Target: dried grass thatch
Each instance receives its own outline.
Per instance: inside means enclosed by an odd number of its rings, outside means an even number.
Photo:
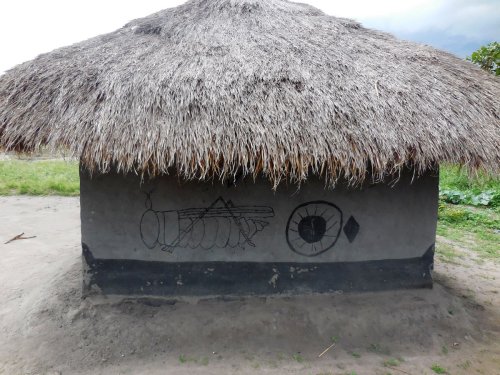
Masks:
[[[167,172],[170,167],[186,178],[230,177],[238,173],[267,175],[276,185],[283,178],[301,182],[310,173],[321,175],[331,184],[341,177],[358,183],[368,175],[381,177],[409,166],[420,172],[443,162],[460,163],[472,169],[484,168],[498,174],[500,161],[500,80],[449,54],[429,47],[398,40],[388,34],[366,29],[353,21],[331,17],[310,6],[278,0],[192,0],[185,4],[131,22],[115,32],[46,54],[16,67],[0,78],[0,146],[7,149],[67,148],[90,170],[106,172],[110,167],[153,175]]]

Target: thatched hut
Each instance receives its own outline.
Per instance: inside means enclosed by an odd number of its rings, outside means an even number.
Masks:
[[[98,287],[105,293],[163,295],[267,293],[309,291],[366,290],[430,286],[438,200],[438,164],[456,162],[471,170],[485,169],[498,174],[500,157],[500,81],[465,61],[429,47],[395,39],[392,35],[367,29],[350,20],[331,17],[310,6],[279,0],[192,0],[183,5],[133,21],[117,31],[42,55],[0,76],[0,146],[7,150],[31,151],[43,147],[65,150],[80,159],[82,240],[86,290]]]

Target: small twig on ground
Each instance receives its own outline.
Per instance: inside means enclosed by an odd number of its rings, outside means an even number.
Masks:
[[[8,244],[17,240],[22,240],[36,238],[36,236],[26,237],[22,237],[24,236],[24,232],[18,235],[17,235],[8,241],[4,243],[7,244]]]
[[[393,370],[401,372],[406,374],[411,375],[410,373],[400,369],[390,366],[384,366],[386,367]]]
[[[335,343],[333,343],[320,354],[319,353],[318,358],[322,356],[329,350],[335,346]]]

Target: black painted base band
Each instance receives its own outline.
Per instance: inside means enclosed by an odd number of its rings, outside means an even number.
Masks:
[[[94,259],[90,251],[83,245],[83,259],[86,264],[84,290],[88,294],[96,285],[104,294],[113,295],[189,296],[254,295],[265,295],[285,293],[297,294],[359,291],[373,291],[416,288],[432,288],[432,279],[430,272],[433,264],[434,245],[423,256],[418,258],[356,262],[321,263],[280,263],[224,262],[181,262],[177,263],[128,260]]]

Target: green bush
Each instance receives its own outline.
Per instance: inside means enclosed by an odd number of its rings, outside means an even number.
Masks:
[[[439,214],[439,219],[447,222],[453,224],[462,223],[470,219],[470,212],[461,208],[449,207],[440,207]]]
[[[481,46],[479,49],[472,53],[472,55],[466,58],[473,63],[479,65],[483,69],[496,75],[496,76],[500,76],[500,43],[496,42],[492,42],[484,46]]]
[[[443,165],[440,169],[440,190],[439,194],[442,201],[453,204],[461,204],[477,206],[500,207],[500,179],[484,173],[478,173],[473,176],[469,176],[466,171],[458,166]]]

